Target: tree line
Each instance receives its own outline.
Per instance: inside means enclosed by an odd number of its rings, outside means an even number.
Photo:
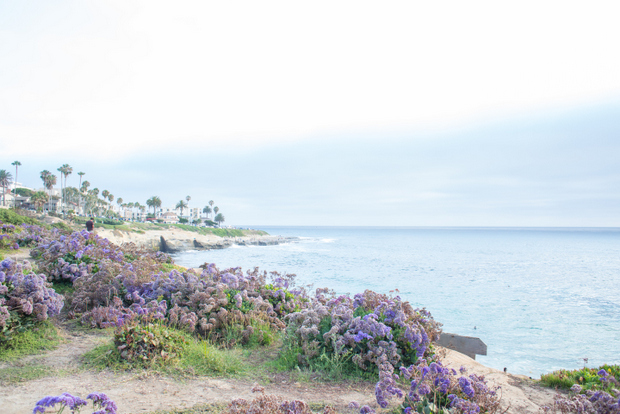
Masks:
[[[48,170],[41,171],[40,175],[45,191],[33,191],[22,188],[13,190],[14,194],[29,197],[31,202],[38,211],[42,211],[46,203],[51,211],[51,201],[60,201],[62,214],[73,212],[73,208],[68,210],[67,206],[77,205],[77,211],[83,211],[85,215],[110,216],[119,216],[112,208],[115,197],[111,192],[105,189],[101,192],[97,187],[91,188],[91,182],[82,179],[86,173],[81,171],[77,173],[80,179],[78,188],[67,186],[67,177],[73,173],[73,168],[68,164],[64,164],[56,170],[60,173],[58,177]],[[119,208],[123,213],[130,208],[133,217],[134,210],[144,213],[147,208],[153,208],[153,217],[155,218],[157,209],[161,207],[162,203],[160,196],[153,196],[146,200],[146,205],[136,202],[125,202],[122,197],[115,198]],[[201,211],[206,214],[207,221],[212,214],[212,220],[220,225],[226,219],[217,206],[213,207],[215,201],[211,200]],[[6,206],[5,196],[13,181],[12,173],[2,169],[0,173],[0,185],[2,189],[2,205]],[[180,210],[180,216],[183,221],[183,209],[189,209],[190,195],[176,203],[175,210]],[[58,182],[60,177],[61,197],[57,197],[52,194],[54,187]],[[17,182],[18,168],[22,165],[20,161],[14,161],[11,165],[15,166],[15,182]],[[13,206],[17,208],[17,200],[15,196]],[[199,217],[193,224],[199,224],[201,221]]]

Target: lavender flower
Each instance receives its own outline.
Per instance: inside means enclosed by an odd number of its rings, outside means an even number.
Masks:
[[[48,396],[38,401],[34,409],[33,410],[33,414],[41,413],[45,413],[47,407],[52,407],[58,404],[60,405],[59,410],[61,410],[66,407],[72,410],[72,412],[78,411],[81,406],[87,405],[87,402],[77,397],[65,392],[59,396]]]

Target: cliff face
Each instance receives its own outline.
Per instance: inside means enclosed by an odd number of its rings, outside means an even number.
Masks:
[[[227,248],[234,244],[241,245],[257,245],[261,246],[276,245],[285,242],[289,242],[293,240],[292,238],[285,238],[277,236],[259,236],[255,235],[242,237],[220,237],[213,235],[203,235],[188,231],[177,229],[170,229],[147,231],[140,233],[115,230],[98,229],[96,233],[116,244],[133,243],[141,247],[165,252],[172,253],[190,250],[210,250]]]

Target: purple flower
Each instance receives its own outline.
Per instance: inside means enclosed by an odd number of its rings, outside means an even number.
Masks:
[[[59,396],[48,396],[38,401],[34,409],[33,410],[33,414],[41,413],[45,412],[47,407],[52,407],[57,404],[61,404],[61,408],[67,407],[73,411],[80,408],[78,407],[87,405],[87,402],[83,400],[68,393],[64,393]]]
[[[364,405],[360,410],[360,414],[374,414],[375,412],[372,408],[367,405]]]

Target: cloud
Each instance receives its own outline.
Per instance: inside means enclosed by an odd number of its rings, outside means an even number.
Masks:
[[[611,52],[620,33],[607,2],[593,2],[587,9],[558,2],[521,2],[511,5],[494,2],[451,2],[439,4],[340,2],[181,3],[109,1],[89,4],[35,2],[35,6],[0,4],[0,55],[11,64],[0,67],[0,158],[5,164],[19,158],[24,164],[24,181],[38,182],[38,171],[66,163],[85,171],[92,184],[141,203],[157,192],[170,206],[188,193],[200,205],[213,198],[227,205],[229,222],[263,223],[356,224],[367,221],[369,209],[382,214],[377,224],[437,225],[618,223],[612,206],[618,195],[617,130],[620,58]]]

